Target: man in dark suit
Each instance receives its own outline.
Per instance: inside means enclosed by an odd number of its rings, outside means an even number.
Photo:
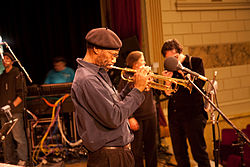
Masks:
[[[202,96],[196,89],[192,89],[191,94],[188,89],[182,86],[179,86],[179,89],[174,93],[167,91],[164,92],[169,96],[168,111],[169,129],[175,157],[179,167],[189,167],[190,165],[188,152],[187,139],[188,139],[191,149],[192,154],[199,167],[210,167],[209,159],[206,150],[206,143],[204,137],[204,130],[207,120],[207,114],[204,109],[204,104]],[[172,39],[165,42],[162,47],[162,55],[166,58],[171,57],[176,57],[184,67],[188,68],[204,76],[204,69],[202,59],[198,57],[192,57],[188,55],[183,55],[183,48],[176,39]],[[165,70],[163,73],[163,75],[174,78],[185,79],[185,77],[191,77],[180,70],[172,72]],[[200,88],[204,87],[205,82],[199,79],[195,79],[194,83]],[[166,82],[166,84],[171,84],[170,82]]]

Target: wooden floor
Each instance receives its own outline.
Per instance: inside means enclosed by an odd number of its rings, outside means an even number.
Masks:
[[[157,167],[170,167],[174,166],[170,164],[176,164],[175,160],[171,160],[171,162],[169,163],[164,162],[164,160],[158,160],[158,162]],[[69,164],[68,165],[66,162],[65,167],[87,167],[87,165],[86,161],[82,161],[84,162],[81,162]],[[198,167],[198,165],[196,163],[192,162],[191,163],[191,167]],[[213,161],[210,161],[210,163],[211,167],[215,167],[215,165]],[[223,167],[223,166],[219,164],[219,167]]]
[[[158,160],[157,167],[171,167],[176,166],[176,162],[174,156],[168,156],[164,158],[164,156],[160,155],[159,157],[158,155]],[[64,163],[65,167],[87,167],[87,160],[84,160],[80,162],[70,163]],[[198,167],[197,163],[194,160],[190,159],[190,161],[191,167]],[[211,161],[210,159],[210,163],[211,167],[215,167],[214,161]],[[219,164],[219,167],[223,167],[223,166]]]
[[[87,159],[84,159],[80,160],[75,160],[68,162],[61,162],[63,161],[56,163],[49,163],[44,165],[40,164],[36,165],[35,166],[36,167],[87,167]],[[175,161],[174,156],[168,156],[165,158],[161,156],[158,156],[158,162],[157,167],[171,167],[175,166],[176,162]],[[18,167],[15,165],[6,164],[4,163],[0,163],[0,167]],[[191,162],[191,167],[198,167],[198,166],[192,159]],[[210,161],[211,167],[215,167],[215,165],[213,161]],[[219,165],[219,167],[222,167],[222,165]],[[33,167],[34,165],[30,165]]]
[[[157,167],[168,167],[175,166],[176,163],[173,155],[166,154],[163,152],[161,153],[159,153],[158,156],[158,162]],[[64,163],[65,167],[87,167],[87,159],[82,160],[77,162],[69,163],[68,162]]]
[[[69,163],[65,163],[65,167],[87,167],[87,165],[86,161],[81,161],[83,162]]]
[[[71,163],[72,164],[65,163],[65,167],[87,167],[87,162],[85,161],[81,161],[83,162]],[[172,165],[169,165],[165,162],[161,160],[158,160],[158,164],[157,167],[169,167]]]

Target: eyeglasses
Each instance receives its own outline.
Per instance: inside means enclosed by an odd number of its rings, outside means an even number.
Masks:
[[[116,51],[114,54],[114,51],[106,50],[109,54],[116,58],[120,57],[119,56],[119,52]]]

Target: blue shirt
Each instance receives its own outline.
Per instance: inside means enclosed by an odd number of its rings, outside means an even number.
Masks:
[[[2,74],[5,69],[2,62],[2,58],[0,58],[0,74]]]
[[[72,71],[74,70],[68,67],[65,67],[65,69],[61,71],[55,71],[54,69],[50,70],[46,78],[44,83],[47,84],[66,83],[69,82],[73,82],[74,77],[75,73],[76,72]]]
[[[71,91],[71,97],[75,107],[76,115],[76,121],[78,133],[83,141],[83,145],[90,151],[95,151],[105,146],[123,146],[133,141],[133,135],[129,128],[128,117],[141,105],[144,100],[144,96],[142,92],[135,88],[131,89],[127,86],[119,95],[115,90],[106,71],[102,68],[93,64],[86,62],[78,58],[77,60],[78,64],[78,68],[76,72]]]

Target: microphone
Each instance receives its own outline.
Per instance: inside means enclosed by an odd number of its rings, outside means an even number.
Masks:
[[[204,81],[208,81],[208,79],[204,76],[200,75],[200,74],[189,69],[185,67],[183,67],[183,65],[178,61],[179,60],[175,57],[170,56],[172,57],[167,57],[164,62],[164,68],[169,71],[176,71],[181,70],[186,72],[194,76],[195,76]]]
[[[209,85],[207,85],[206,93],[207,91],[206,95],[209,96],[210,100],[214,102],[214,97],[216,93],[218,88],[218,84],[216,80],[217,72],[216,70],[214,73],[214,76],[212,81],[211,81]],[[206,111],[210,111],[212,107],[210,103],[206,100],[204,102],[204,108]]]
[[[164,69],[169,71],[173,71],[171,72],[176,71],[177,71],[177,69],[178,59],[174,57],[167,57],[164,62]]]
[[[216,90],[218,87],[217,80],[216,82],[217,71],[214,72],[213,81],[212,79],[211,84],[208,85],[207,89],[207,93],[212,94],[214,94]],[[211,86],[212,83],[213,86]]]

